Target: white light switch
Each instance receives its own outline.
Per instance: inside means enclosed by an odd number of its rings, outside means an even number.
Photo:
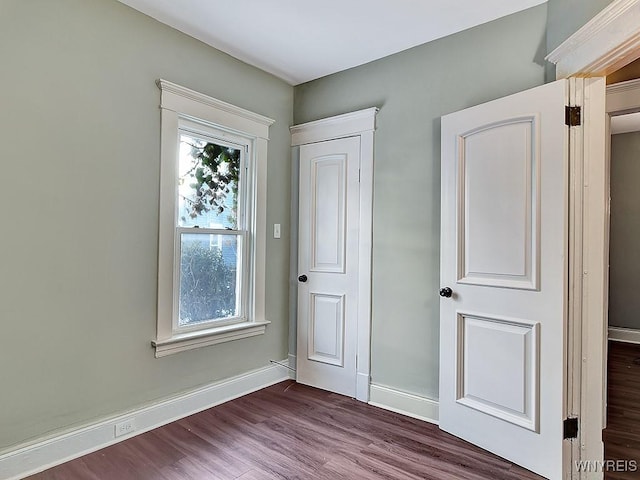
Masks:
[[[279,224],[274,224],[273,236],[277,239],[281,238],[281,225]]]

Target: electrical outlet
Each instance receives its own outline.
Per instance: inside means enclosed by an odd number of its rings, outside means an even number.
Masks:
[[[131,418],[115,424],[115,430],[114,434],[116,438],[117,437],[129,434],[136,430],[135,419]]]

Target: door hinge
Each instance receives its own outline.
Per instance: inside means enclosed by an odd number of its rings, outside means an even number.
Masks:
[[[565,106],[565,124],[568,126],[577,126],[581,125],[581,106]]]
[[[578,417],[571,417],[573,418],[568,418],[564,420],[563,425],[563,439],[574,439],[578,437]]]

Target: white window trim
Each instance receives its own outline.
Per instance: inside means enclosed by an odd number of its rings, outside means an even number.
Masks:
[[[187,350],[262,334],[269,323],[265,314],[266,217],[266,203],[267,147],[269,128],[275,121],[167,81],[160,79],[157,84],[161,91],[161,143],[160,208],[158,254],[158,303],[156,339],[152,341],[156,358]],[[255,160],[254,170],[255,180],[255,193],[253,197],[252,237],[251,300],[247,313],[248,320],[244,322],[211,327],[182,333],[175,333],[173,328],[174,280],[173,269],[175,246],[175,210],[162,205],[170,199],[172,205],[176,194],[176,174],[179,139],[179,122],[181,118],[203,121],[217,128],[235,133],[249,139],[253,144]]]

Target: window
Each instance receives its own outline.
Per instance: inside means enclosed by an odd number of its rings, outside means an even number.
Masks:
[[[179,142],[177,188],[176,256],[174,260],[178,286],[178,299],[175,304],[178,329],[198,329],[206,323],[216,324],[231,323],[243,319],[246,311],[247,289],[244,284],[251,274],[246,270],[248,254],[245,250],[249,243],[250,209],[246,208],[248,204],[247,179],[249,171],[248,161],[250,145],[241,138],[227,139],[224,132],[191,122],[179,122]]]
[[[185,350],[214,344],[264,333],[267,322],[264,313],[264,277],[266,221],[266,161],[268,130],[272,120],[160,79],[158,83],[161,90],[161,157],[159,251],[158,268],[158,314],[157,337],[152,343],[158,357]]]

